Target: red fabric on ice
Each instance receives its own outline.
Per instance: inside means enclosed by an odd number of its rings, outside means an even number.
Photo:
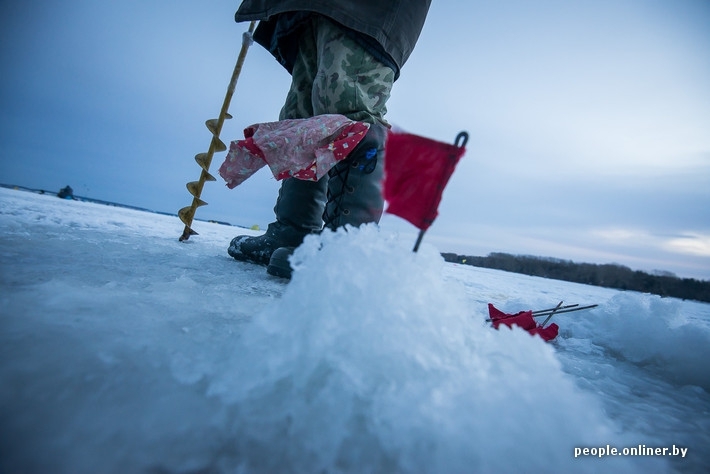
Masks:
[[[537,327],[528,331],[532,335],[539,335],[542,339],[546,341],[550,341],[557,337],[559,331],[559,327],[556,323],[552,323],[543,329],[540,325]]]
[[[490,318],[494,328],[498,329],[501,323],[511,328],[514,324],[524,329],[532,335],[538,335],[548,342],[558,336],[559,326],[553,323],[544,328],[535,322],[532,311],[522,311],[515,314],[504,313],[489,303],[488,306]]]
[[[421,230],[427,230],[436,218],[443,191],[458,162],[465,152],[465,148],[410,134],[389,131],[386,146],[384,192],[384,197],[388,204],[387,212],[407,220]]]
[[[245,139],[231,142],[227,157],[219,169],[219,173],[231,189],[242,183],[265,165],[269,166],[274,177],[278,180],[290,177],[315,181],[322,177],[338,162],[345,159],[366,134],[369,128],[369,124],[353,121],[344,116],[336,114],[328,114],[304,119],[292,119],[251,125],[244,130]]]

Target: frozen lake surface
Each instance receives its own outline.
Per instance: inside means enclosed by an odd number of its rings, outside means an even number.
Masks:
[[[710,464],[710,305],[544,279],[446,263],[426,240],[417,254],[411,253],[412,241],[382,226],[309,238],[294,256],[297,269],[290,284],[267,275],[262,267],[234,261],[225,252],[231,237],[250,230],[202,222],[196,225],[199,235],[179,244],[182,223],[174,217],[0,188],[0,472],[110,473],[265,472],[708,472]],[[549,345],[519,329],[495,331],[486,323],[488,302],[507,312],[553,307],[559,302],[600,305],[592,310],[555,316],[561,335]],[[687,448],[686,456],[575,456],[575,448],[616,448]]]

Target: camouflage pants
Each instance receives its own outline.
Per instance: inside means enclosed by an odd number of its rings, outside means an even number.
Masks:
[[[281,119],[307,118],[323,114],[341,114],[353,120],[374,124],[379,122],[385,124],[386,105],[394,79],[394,71],[376,59],[334,23],[324,17],[316,15],[309,20],[299,38],[299,50],[292,73],[292,83],[279,117]]]

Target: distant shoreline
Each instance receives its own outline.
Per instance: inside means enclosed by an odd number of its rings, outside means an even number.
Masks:
[[[511,272],[620,290],[628,290],[654,294],[664,297],[672,297],[710,303],[710,281],[690,278],[681,278],[671,274],[654,275],[641,271],[636,271],[618,264],[600,264],[580,263],[554,258],[502,253],[492,253],[487,256],[469,256],[452,253],[442,253],[442,257],[448,262],[507,271]]]

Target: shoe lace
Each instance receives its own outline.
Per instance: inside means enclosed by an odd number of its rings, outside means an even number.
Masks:
[[[363,162],[355,161],[352,157],[338,163],[330,170],[328,174],[330,180],[337,180],[339,185],[335,186],[329,185],[327,189],[327,203],[323,215],[323,220],[326,227],[333,228],[332,224],[337,221],[340,216],[349,214],[349,210],[344,208],[342,204],[344,196],[355,191],[355,187],[347,185],[351,170],[356,170],[363,174],[370,174],[376,169],[378,149],[374,147],[366,150]],[[333,191],[334,187],[338,191]]]

